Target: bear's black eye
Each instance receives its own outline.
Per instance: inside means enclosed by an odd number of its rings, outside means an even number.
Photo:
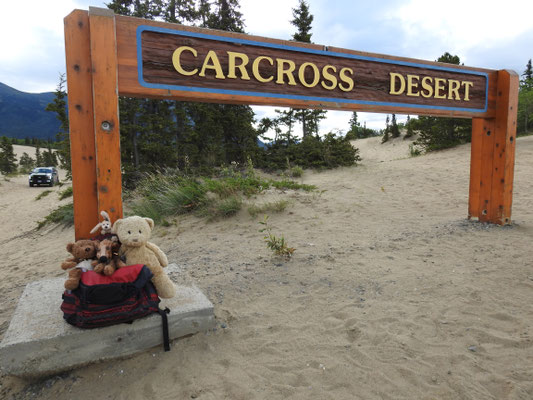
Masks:
[[[142,233],[140,229],[139,231],[140,235]]]
[[[91,249],[88,247],[84,250],[87,252],[90,252]]]
[[[131,231],[128,231],[128,234],[131,234]]]

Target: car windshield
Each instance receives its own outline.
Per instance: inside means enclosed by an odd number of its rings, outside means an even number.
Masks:
[[[38,168],[34,170],[34,173],[52,173],[52,169],[46,168]]]

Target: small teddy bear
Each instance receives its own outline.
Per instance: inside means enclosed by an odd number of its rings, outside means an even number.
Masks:
[[[153,274],[152,281],[160,298],[173,298],[176,292],[176,289],[173,283],[162,268],[168,266],[168,261],[166,256],[159,247],[147,240],[151,237],[151,232],[154,227],[154,221],[149,218],[144,218],[135,216],[117,220],[113,226],[112,232],[117,234],[118,238],[121,243],[119,254],[125,256],[127,265],[142,264],[147,266]]]
[[[82,262],[95,258],[97,251],[98,241],[88,240],[79,240],[73,243],[68,243],[66,248],[68,252],[72,254],[73,257],[66,259],[61,265],[62,270],[69,270],[68,274],[68,278],[65,282],[64,287],[68,290],[73,290],[78,287],[82,272],[80,265],[86,265]]]
[[[102,273],[107,276],[112,275],[116,269],[126,266],[126,264],[119,258],[118,251],[121,245],[115,240],[106,239],[99,242],[96,256],[96,260],[92,261],[91,265],[96,273]]]

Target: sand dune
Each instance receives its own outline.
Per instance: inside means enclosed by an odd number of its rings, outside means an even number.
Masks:
[[[409,159],[407,142],[400,139],[381,146],[378,137],[354,142],[364,158],[361,166],[317,173],[306,172],[301,181],[319,186],[317,193],[268,194],[291,199],[291,206],[283,213],[269,216],[275,234],[284,236],[296,251],[291,262],[272,258],[258,230],[260,217],[252,219],[245,210],[232,219],[207,223],[192,216],[180,217],[175,227],[157,229],[153,239],[184,271],[176,280],[198,284],[214,304],[219,327],[214,331],[175,341],[171,353],[158,348],[125,360],[98,364],[32,384],[11,377],[1,376],[0,398],[33,399],[109,398],[120,399],[533,399],[533,253],[533,137],[518,138],[512,227],[486,225],[466,220],[467,211],[470,146]],[[56,189],[38,202],[33,199],[46,188],[28,188],[25,177],[0,182],[0,214],[5,227],[0,234],[0,248],[4,262],[0,314],[0,334],[4,333],[24,285],[31,280],[63,275],[58,265],[67,255],[64,247],[73,237],[73,229],[55,228],[34,232],[35,223],[58,205]]]

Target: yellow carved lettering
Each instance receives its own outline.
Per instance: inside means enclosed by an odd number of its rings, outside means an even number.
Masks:
[[[277,77],[276,84],[284,84],[285,82],[284,77],[286,76],[288,79],[288,85],[296,85],[296,82],[293,73],[296,68],[295,62],[291,60],[283,59],[277,59]]]
[[[418,91],[414,92],[413,90],[418,88],[418,86],[419,76],[413,75],[407,75],[407,91],[406,95],[408,96],[417,97],[421,94]]]
[[[236,73],[236,69],[239,69],[241,77],[241,79],[246,80],[250,80],[249,74],[246,69],[246,65],[249,63],[249,58],[246,54],[242,53],[232,52],[228,51],[228,73],[227,78],[237,79]],[[238,65],[236,62],[237,58],[240,62]]]
[[[459,92],[460,85],[460,81],[449,79],[448,82],[448,94],[447,99],[452,100],[461,100]]]
[[[404,77],[400,74],[391,72],[390,75],[390,89],[389,94],[394,95],[400,95],[405,91],[406,83]],[[400,85],[399,89],[396,88],[396,82],[399,81]]]
[[[215,79],[225,79],[220,62],[215,52],[212,50],[208,52],[208,53],[204,60],[199,76],[205,77],[205,72],[207,69],[214,70],[216,74],[215,75]]]
[[[326,89],[327,90],[332,90],[336,88],[338,81],[336,76],[329,72],[329,70],[333,70],[334,73],[336,73],[336,67],[335,67],[331,65],[325,65],[322,70],[322,74],[324,79],[321,83],[322,87]],[[326,81],[330,82],[329,86],[325,81]]]
[[[421,83],[422,89],[420,93],[423,97],[428,98],[433,96],[433,85],[432,87],[433,82],[433,78],[427,76],[423,78]]]
[[[352,74],[353,76],[353,70],[349,68],[345,67],[347,68],[342,68],[339,73],[339,77],[342,82],[347,84],[346,86],[341,83],[339,84],[339,88],[343,91],[347,92],[352,90],[354,86],[354,81],[351,76]],[[349,74],[350,76],[347,75]]]
[[[473,88],[473,82],[468,81],[464,81],[463,83],[462,81],[462,86],[464,86],[465,93],[464,98],[465,101],[470,101],[469,94],[469,90],[472,86]]]
[[[197,57],[197,51],[193,48],[187,46],[183,46],[178,48],[174,51],[172,58],[173,65],[176,70],[181,74],[183,75],[190,76],[194,75],[199,71],[196,67],[193,71],[188,71],[184,70],[181,64],[181,55],[184,51],[188,51],[192,53],[195,58]]]
[[[446,94],[441,94],[441,91],[445,91],[445,87],[446,79],[440,78],[435,78],[435,92],[434,97],[440,99],[444,99],[446,98]]]
[[[271,81],[275,78],[273,76],[267,77],[269,78],[264,78],[259,72],[259,65],[261,61],[266,60],[269,64],[273,66],[274,62],[272,58],[265,56],[260,56],[255,59],[254,60],[252,66],[252,72],[255,79],[262,83],[266,83]]]
[[[320,79],[320,72],[318,68],[315,64],[308,62],[304,62],[300,67],[298,71],[298,76],[301,83],[306,87],[310,88],[314,87],[319,83]],[[307,83],[305,79],[305,71],[307,67],[311,67],[311,68],[313,72],[313,79],[311,83]]]

